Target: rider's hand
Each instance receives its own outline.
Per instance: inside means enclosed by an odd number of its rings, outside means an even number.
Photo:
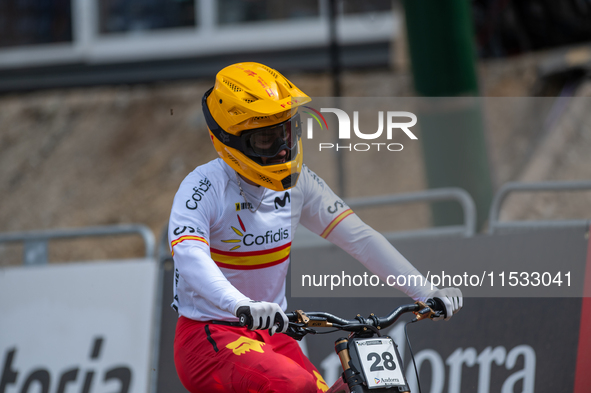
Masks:
[[[443,318],[447,321],[463,307],[463,299],[461,290],[457,288],[449,287],[451,288],[438,289],[430,293],[428,297],[438,299],[444,304],[446,312],[445,311],[445,319],[442,313],[441,317],[433,318],[435,321],[443,319]]]
[[[269,329],[270,336],[277,332],[284,332],[287,330],[289,321],[287,317],[278,304],[274,303],[254,301],[250,300],[242,300],[237,303],[234,312],[235,316],[239,317],[242,314],[246,314],[252,316],[253,325],[249,328],[252,330],[263,329]]]

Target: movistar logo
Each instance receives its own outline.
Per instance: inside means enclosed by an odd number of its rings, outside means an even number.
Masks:
[[[277,206],[284,207],[285,207],[286,203],[286,202],[290,202],[290,196],[289,192],[285,192],[283,198],[276,197],[274,201],[275,210],[280,208]]]

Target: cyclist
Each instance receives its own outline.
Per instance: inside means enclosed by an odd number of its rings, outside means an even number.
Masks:
[[[361,221],[343,201],[313,172],[302,163],[301,125],[297,107],[312,100],[277,71],[259,63],[238,63],[222,69],[217,75],[214,87],[204,94],[202,105],[211,140],[220,158],[198,167],[184,179],[174,199],[169,225],[169,238],[175,265],[174,307],[179,313],[174,346],[176,368],[182,383],[190,392],[325,392],[328,387],[316,369],[303,354],[295,340],[280,333],[287,329],[285,282],[293,235],[299,223],[342,248],[383,279],[390,275],[416,275],[420,274],[386,239]],[[448,319],[462,307],[462,293],[455,287],[433,291],[426,285],[398,287],[415,300],[436,297],[445,302]],[[237,315],[244,311],[250,313],[254,322],[250,330],[237,324]]]

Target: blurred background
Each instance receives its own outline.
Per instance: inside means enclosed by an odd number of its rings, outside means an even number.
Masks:
[[[239,61],[258,61],[277,69],[311,97],[399,97],[432,96],[540,97],[544,111],[508,100],[481,113],[483,126],[474,131],[475,139],[442,142],[422,131],[421,145],[386,162],[373,158],[371,166],[355,155],[334,155],[334,165],[313,167],[344,198],[411,192],[448,185],[469,189],[482,213],[487,211],[494,191],[507,181],[580,180],[591,177],[591,122],[589,118],[591,54],[591,0],[480,0],[476,1],[308,0],[303,1],[233,0],[0,0],[0,232],[136,223],[146,224],[158,236],[167,222],[172,199],[182,179],[197,166],[217,157],[208,139],[200,101],[205,90],[212,86],[217,70]],[[582,193],[538,194],[509,201],[504,218],[579,218],[589,212],[590,194]],[[107,243],[61,240],[50,246],[50,260],[62,261],[132,256],[142,252],[142,242],[113,239]],[[441,216],[427,206],[410,206],[384,214],[382,210],[358,214],[380,230],[405,230],[444,224],[455,219]],[[427,158],[441,146],[462,159],[456,168],[442,157],[434,164],[456,178],[442,178]],[[16,244],[0,244],[0,266],[21,264],[22,249]],[[479,214],[479,229],[486,230],[486,214]],[[476,152],[477,163],[471,162],[466,152]],[[541,124],[531,125],[531,118],[542,118]]]
[[[78,383],[81,391],[116,391],[112,375],[120,375],[121,392],[127,392],[133,374],[132,392],[182,392],[171,357],[176,314],[170,307],[174,268],[163,232],[178,185],[196,167],[216,158],[201,109],[201,99],[220,69],[235,62],[256,61],[275,68],[313,99],[311,106],[365,108],[361,113],[363,133],[376,130],[375,110],[404,110],[405,105],[430,103],[428,111],[418,112],[417,141],[404,140],[403,152],[316,154],[317,143],[304,139],[305,162],[345,200],[412,193],[445,186],[465,189],[476,203],[476,237],[458,236],[395,242],[405,255],[428,254],[428,260],[478,262],[494,259],[531,263],[532,268],[545,258],[561,269],[569,262],[581,269],[588,251],[591,184],[591,0],[4,0],[0,0],[0,332],[0,362],[8,391],[26,391],[31,381],[48,391],[50,373],[59,386]],[[463,323],[438,325],[439,348],[440,368],[476,355],[491,367],[491,347],[515,354],[527,347],[538,354],[528,372],[536,375],[536,391],[570,391],[571,382],[579,385],[576,393],[589,391],[591,303],[577,298],[540,302],[535,299],[470,299],[472,313],[462,312]],[[458,206],[422,203],[358,208],[354,212],[379,231],[401,233],[425,229],[444,229],[464,220]],[[493,198],[507,182],[534,183],[549,181],[573,181],[578,191],[519,192],[508,196],[499,215],[502,221],[537,220],[512,238],[492,231],[488,214]],[[41,240],[28,232],[71,228],[80,236],[82,227],[143,224],[143,241],[137,234]],[[479,375],[488,375],[494,391],[510,391],[521,371],[513,372],[515,357],[489,375],[479,369],[464,370],[464,386],[486,388]],[[339,363],[330,347],[316,362],[336,380]],[[291,306],[319,309],[331,298],[289,298]],[[530,310],[527,318],[507,317],[506,309]],[[97,378],[92,382],[92,372],[75,382],[78,370],[96,370]],[[340,258],[333,249],[327,249],[326,265]],[[537,231],[541,220],[550,220],[552,231]],[[67,263],[105,259],[116,263]],[[374,302],[389,311],[390,299]],[[426,326],[421,337],[435,337]],[[122,260],[147,256],[141,262]],[[365,299],[355,299],[364,310]]]

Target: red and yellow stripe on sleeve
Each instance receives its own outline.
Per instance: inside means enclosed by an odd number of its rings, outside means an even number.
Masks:
[[[350,215],[354,213],[351,209],[347,209],[341,213],[334,219],[331,222],[321,234],[320,236],[324,238],[328,238],[327,237],[338,224],[344,219]]]
[[[186,240],[193,240],[200,241],[208,245],[209,247],[209,244],[205,238],[199,236],[187,235],[179,238],[171,242],[172,254],[174,257],[174,246]]]

